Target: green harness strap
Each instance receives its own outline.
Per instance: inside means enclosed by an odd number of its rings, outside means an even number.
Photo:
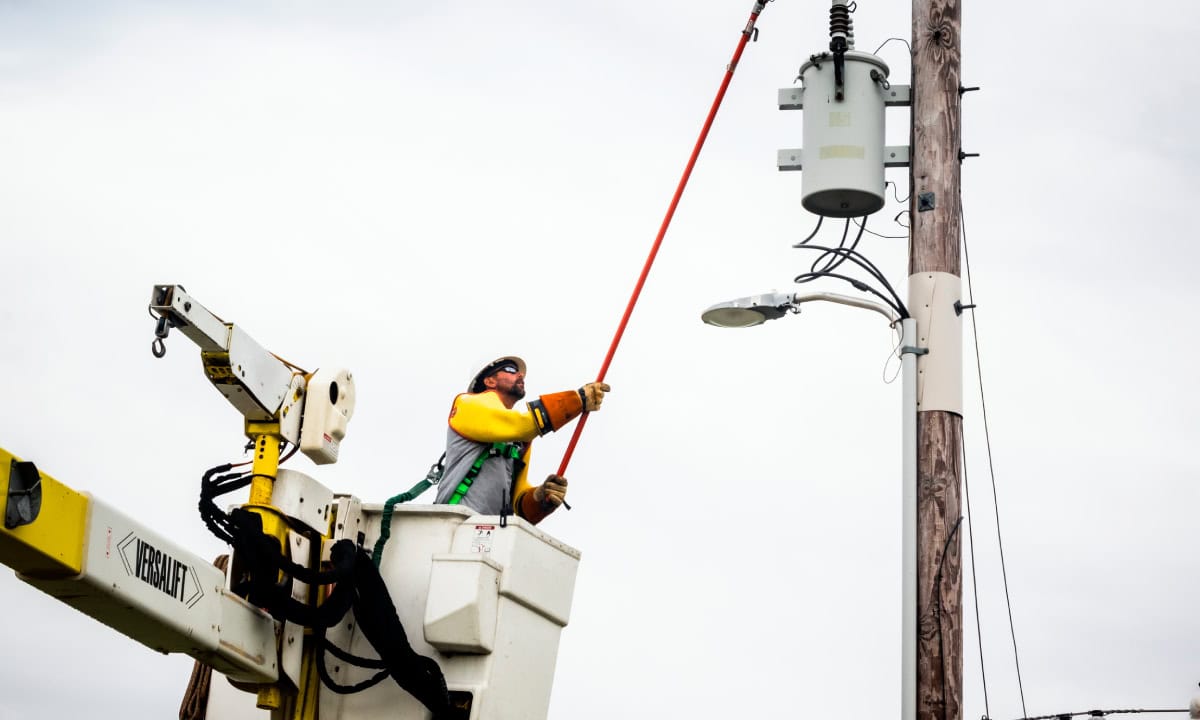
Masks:
[[[381,520],[380,535],[374,547],[372,559],[377,568],[380,564],[383,550],[390,536],[391,519],[395,505],[411,501],[440,481],[444,466],[445,453],[432,467],[426,477],[404,493],[391,497],[385,502]],[[488,458],[498,456],[519,460],[521,452],[520,443],[502,443],[496,442],[484,450],[471,466],[447,503],[453,505],[461,503]]]
[[[472,485],[488,458],[498,456],[516,460],[520,458],[520,445],[516,443],[506,443],[494,442],[490,447],[484,450],[468,470],[463,479],[458,485],[447,503],[453,505],[460,504]]]

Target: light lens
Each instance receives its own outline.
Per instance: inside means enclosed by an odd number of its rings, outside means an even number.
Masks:
[[[756,326],[765,322],[767,318],[758,308],[754,308],[719,306],[715,306],[702,313],[702,321],[710,325],[727,328]]]

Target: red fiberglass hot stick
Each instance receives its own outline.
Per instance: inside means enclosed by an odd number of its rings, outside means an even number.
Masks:
[[[654,242],[603,362],[596,381],[603,381],[662,242],[724,96],[746,45],[756,34],[755,24],[766,4],[774,0],[757,0],[739,41],[681,178],[676,189]],[[584,413],[576,426],[557,472],[560,476],[564,474],[589,414]]]

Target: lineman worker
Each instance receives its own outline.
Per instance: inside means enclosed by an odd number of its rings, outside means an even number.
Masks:
[[[454,399],[449,415],[443,477],[435,502],[465,505],[482,514],[517,515],[536,525],[565,501],[566,478],[552,474],[539,487],[532,486],[527,477],[531,442],[535,437],[560,429],[580,414],[597,410],[610,387],[604,383],[589,383],[578,389],[544,395],[527,403],[525,409],[514,409],[515,404],[525,396],[525,362],[517,356],[504,356],[484,366],[472,379],[467,391]]]

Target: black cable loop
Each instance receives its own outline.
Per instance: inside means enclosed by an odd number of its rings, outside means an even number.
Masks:
[[[206,472],[202,482],[199,509],[202,518],[213,533],[230,545],[237,545],[236,538],[239,524],[231,515],[224,512],[214,502],[215,498],[249,485],[255,476],[275,480],[274,476],[257,473],[233,473],[212,479],[211,474],[233,467],[229,465],[223,465]],[[282,559],[278,569],[306,583],[318,582],[320,585],[338,581],[336,574],[330,575],[330,579],[323,582],[307,567],[294,563],[281,554]],[[316,540],[312,529],[287,516],[279,513],[278,517],[293,531],[310,537],[310,540]],[[216,530],[215,525],[220,525],[221,531]]]
[[[807,245],[802,247],[838,253],[846,253],[847,257],[881,284],[891,296],[894,302],[885,300],[903,319],[910,316],[902,300],[882,272],[862,254],[854,250],[829,248]],[[809,282],[819,277],[827,276],[832,277],[841,277],[830,273],[815,273],[809,272],[796,277],[795,282],[800,283]],[[858,289],[858,281],[843,277]],[[868,290],[878,295],[879,293],[873,290]]]
[[[829,255],[838,255],[839,253],[826,250],[810,265],[810,272],[828,272],[834,270],[844,262],[847,257],[830,258]],[[861,228],[865,226],[865,218],[852,244],[847,249],[846,242],[849,231],[850,219],[846,220],[842,236],[837,249],[839,251],[847,250],[854,252],[862,238],[863,232]],[[824,216],[819,216],[817,225],[811,233],[803,240],[792,245],[793,248],[801,249],[807,247],[818,247],[808,245],[809,241],[813,239],[820,229],[823,222]],[[818,268],[824,260],[825,266]]]
[[[828,254],[840,254],[844,255],[873,278],[886,286],[890,287],[881,271],[863,255],[856,250],[844,248],[833,248],[825,246],[805,245],[798,249],[809,249],[822,251],[823,255]],[[828,271],[819,271],[811,269],[802,275],[808,278],[802,282],[808,282],[827,273]],[[896,295],[893,289],[892,294]]]
[[[845,262],[846,256],[840,251],[847,250],[851,253],[855,252],[858,244],[863,234],[861,228],[852,244],[847,249],[846,244],[846,240],[849,234],[850,223],[851,219],[847,217],[844,227],[842,237],[836,249],[838,251],[823,254],[816,259],[810,267],[810,272],[826,272],[834,270]],[[818,265],[829,255],[836,256],[828,260],[822,268],[818,269]]]
[[[330,549],[331,570],[317,571],[295,563],[287,557],[279,539],[263,532],[263,514],[253,507],[239,507],[227,514],[217,507],[213,498],[249,483],[256,473],[235,473],[214,477],[233,468],[227,463],[204,472],[198,505],[203,519],[216,536],[232,545],[242,564],[243,582],[232,583],[235,592],[279,621],[288,621],[315,630],[319,638],[318,676],[334,692],[356,692],[376,684],[390,675],[401,688],[433,712],[433,718],[445,718],[450,706],[443,673],[436,660],[417,654],[411,647],[385,583],[368,554],[350,539],[339,539]],[[368,680],[346,687],[333,680],[324,665],[325,630],[341,622],[352,607],[364,636],[380,655],[380,661],[357,657],[336,648],[330,651],[347,661],[371,666],[381,662],[384,669]],[[291,598],[291,583],[298,580],[312,586],[333,585],[333,589],[318,607]],[[313,531],[294,526],[291,518],[279,515],[292,528],[309,534]]]
[[[381,658],[371,658],[355,655],[335,645],[325,637],[324,642],[325,649],[339,659],[362,668],[373,669],[381,669],[386,668],[386,664]]]
[[[200,514],[205,523],[218,538],[240,550],[244,550],[254,557],[259,557],[258,548],[254,546],[257,537],[262,536],[261,523],[258,515],[243,508],[235,509],[233,513],[225,513],[214,502],[215,498],[248,485],[255,476],[270,477],[251,473],[236,473],[213,478],[213,474],[230,469],[231,465],[226,464],[211,469],[204,474],[201,485]],[[283,555],[281,551],[265,558],[269,567],[308,584],[324,585],[339,583],[346,578],[349,570],[344,568],[318,572],[294,562]],[[309,531],[305,527],[297,526],[292,519],[280,515],[291,529],[302,532]]]
[[[1001,530],[993,455],[990,437],[990,429],[982,376],[981,355],[977,325],[977,313],[973,312],[971,316],[971,323],[975,352],[983,422],[993,499],[994,514],[996,522],[997,537],[1005,596],[1014,656],[1014,661],[1023,715],[1027,716],[1023,686],[1023,682],[1020,671],[1018,647],[1015,631]],[[975,305],[971,276],[965,219],[960,186],[957,198],[962,236],[963,256],[967,286],[968,304]]]
[[[339,694],[353,694],[373,687],[387,678],[390,674],[388,670],[381,670],[371,677],[353,685],[342,685],[332,678],[324,664],[323,657],[317,665],[318,673],[323,684],[332,691]]]
[[[826,263],[824,268],[818,271],[818,267],[827,256],[834,254],[832,251],[827,251],[816,258],[810,266],[810,272],[822,272],[836,269],[836,265],[830,266],[832,261]],[[836,249],[840,250],[845,248],[849,230],[849,222],[848,218],[843,228],[842,236]]]
[[[385,662],[381,659],[366,658],[354,655],[334,645],[327,637],[324,630],[321,630],[316,638],[317,648],[317,653],[316,663],[321,681],[330,689],[339,694],[349,694],[356,693],[374,686],[387,678],[390,673]],[[331,653],[340,660],[358,668],[379,670],[373,676],[352,685],[344,685],[336,681],[329,675],[325,660],[325,652]]]
[[[873,278],[881,283],[898,302],[900,302],[898,295],[887,280],[886,276],[865,255],[853,248],[834,248],[812,245],[804,245],[799,249],[811,249],[820,250],[826,253],[843,254],[867,273]],[[810,270],[809,274],[821,275],[815,271]]]

